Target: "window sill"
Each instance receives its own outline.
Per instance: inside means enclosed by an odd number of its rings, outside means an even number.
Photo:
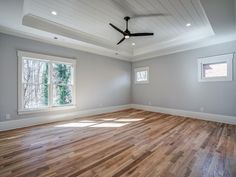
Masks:
[[[223,82],[230,81],[234,80],[230,77],[214,77],[210,78],[201,78],[200,77],[199,82]]]
[[[149,81],[138,81],[140,82],[136,81],[135,80],[135,84],[149,84]]]
[[[53,112],[57,111],[66,110],[75,109],[76,107],[76,105],[67,105],[69,106],[58,107],[60,106],[56,107],[57,106],[50,108],[34,109],[22,110],[18,110],[18,115],[34,114],[48,112]]]

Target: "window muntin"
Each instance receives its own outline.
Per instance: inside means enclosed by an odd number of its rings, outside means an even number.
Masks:
[[[135,71],[135,83],[137,84],[141,83],[140,84],[144,83],[148,83],[149,81],[149,67],[142,67],[140,68],[136,68]]]
[[[75,60],[32,53],[20,51],[18,51],[19,61],[19,77],[18,96],[19,94],[18,111],[19,113],[30,112],[37,112],[37,110],[52,110],[57,106],[57,110],[66,106],[75,106],[75,70],[76,64]]]
[[[199,80],[200,82],[217,81],[232,81],[232,66],[233,54],[225,54],[227,55],[222,55],[198,59],[198,74]]]

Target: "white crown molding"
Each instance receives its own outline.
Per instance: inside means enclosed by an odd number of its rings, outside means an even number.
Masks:
[[[167,48],[148,53],[141,55],[137,55],[132,57],[132,62],[151,59],[155,57],[158,57],[173,54],[177,53],[201,48],[219,44],[234,41],[236,41],[236,33],[232,34],[219,36],[214,36],[210,37],[197,41],[180,46],[175,46],[171,48]]]
[[[73,49],[83,51],[100,55],[115,58],[113,59],[118,59],[122,60],[129,61],[131,60],[131,56],[127,56],[121,55],[119,51],[115,51],[107,49],[93,45],[84,46],[77,44],[73,44],[65,42],[58,40],[50,39],[46,37],[39,36],[32,33],[27,33],[27,32],[14,29],[3,26],[0,26],[0,33],[6,34],[23,38],[34,40],[41,42],[42,42],[55,45]],[[119,53],[119,55],[116,55],[116,53]]]
[[[132,54],[128,55],[122,55],[119,51],[115,51],[93,45],[89,46],[84,46],[76,44],[70,44],[62,41],[50,39],[46,37],[38,36],[34,34],[29,33],[2,26],[0,26],[0,32],[2,33],[20,37],[34,40],[59,46],[64,46],[62,47],[70,48],[83,51],[100,55],[110,57],[117,59],[134,62],[151,59],[155,57],[158,57],[172,54],[186,51],[201,48],[219,44],[234,41],[236,40],[236,33],[227,35],[217,36],[208,37],[208,38],[197,41],[180,46],[174,46],[171,48],[167,48],[159,50],[154,51],[140,55],[136,55]],[[116,53],[120,53],[118,55],[114,54]]]
[[[77,111],[69,113],[61,114],[46,116],[41,116],[35,117],[8,121],[0,122],[0,131],[5,131],[14,129],[27,127],[37,125],[55,122],[58,121],[69,120],[82,117],[89,116],[106,113],[118,111],[128,109],[132,107],[128,104],[127,105],[123,105],[107,107],[92,109]]]
[[[131,104],[131,107],[135,109],[139,109],[149,111],[162,113],[174,115],[180,116],[197,119],[209,121],[224,123],[235,125],[236,125],[236,115],[235,117],[231,116],[227,116],[223,115],[206,113],[200,112],[196,112],[183,110],[167,108],[154,106],[150,106],[137,104]]]
[[[55,34],[57,34],[63,36],[80,41],[91,44],[101,47],[109,49],[114,51],[116,50],[116,46],[114,44],[107,40],[103,38],[86,33],[77,29],[72,28],[49,20],[32,14],[25,14],[23,17],[22,23],[23,25],[37,29]],[[129,52],[124,50],[123,53],[124,54],[128,55],[131,53]]]
[[[181,35],[174,38],[173,39],[161,42],[157,42],[151,45],[137,49],[134,50],[134,56],[139,56],[143,55],[157,51],[160,51],[164,49],[169,49],[173,48],[177,46],[181,46],[187,44],[192,44],[201,40],[204,39],[214,36],[216,35],[210,26],[209,29],[203,33],[201,31],[202,35],[197,34],[193,34],[191,33],[187,35]]]

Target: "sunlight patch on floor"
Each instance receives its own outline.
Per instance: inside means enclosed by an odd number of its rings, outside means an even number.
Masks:
[[[97,120],[82,120],[78,122],[67,123],[54,126],[57,128],[68,128],[85,127],[97,127],[97,128],[101,127],[105,128],[120,127],[130,124],[131,122],[135,122],[143,120],[144,119],[138,118],[122,118],[118,119],[112,118],[103,118],[105,119]]]
[[[142,119],[118,119],[114,121],[118,122],[134,122],[144,120]]]
[[[113,118],[106,118],[101,120],[108,121],[112,121],[116,119]]]
[[[93,123],[87,122],[79,122],[77,123],[71,123],[63,124],[55,126],[56,127],[60,127],[58,128],[63,127],[83,127],[90,126],[95,124],[97,123],[91,122]]]
[[[104,122],[106,123],[102,123],[90,126],[91,127],[105,127],[103,128],[108,127],[121,127],[126,125],[130,123],[124,123],[110,122],[111,123],[107,122],[108,123]]]

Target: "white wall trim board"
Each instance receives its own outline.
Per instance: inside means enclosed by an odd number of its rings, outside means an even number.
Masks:
[[[0,33],[1,33],[5,34],[22,38],[27,39],[33,40],[49,44],[57,46],[78,50],[90,53],[97,54],[103,56],[111,57],[115,59],[118,59],[126,61],[131,61],[130,56],[126,55],[121,55],[121,52],[103,48],[95,45],[85,43],[87,44],[87,46],[79,45],[80,44],[75,44],[64,42],[57,40],[49,39],[45,37],[42,37],[35,35],[25,33],[25,32],[14,29],[8,28],[0,25]],[[116,55],[116,53],[119,53],[119,55]]]
[[[230,35],[222,36],[219,37],[215,36],[205,39],[196,41],[196,42],[186,44],[185,46],[177,46],[173,48],[166,48],[162,50],[158,50],[150,52],[145,53],[147,54],[139,55],[135,55],[135,56],[131,58],[131,62],[135,62],[139,61],[152,59],[156,57],[158,57],[170,55],[183,52],[192,50],[197,49],[205,48],[207,47],[225,43],[231,42],[236,40],[236,35],[234,34]]]
[[[9,28],[2,26],[0,26],[0,33],[6,34],[23,38],[34,40],[41,42],[47,43],[53,45],[60,46],[77,50],[83,51],[113,58],[114,59],[118,59],[131,62],[135,62],[139,61],[152,59],[156,57],[164,56],[182,52],[206,47],[224,43],[231,42],[236,40],[236,34],[232,34],[221,37],[214,36],[206,39],[198,40],[194,42],[188,43],[185,45],[180,45],[172,47],[162,49],[158,50],[159,49],[154,48],[150,51],[146,52],[147,53],[137,55],[133,53],[128,54],[130,53],[115,50],[109,49],[102,47],[98,47],[98,46],[87,43],[86,42],[87,46],[85,46],[77,44],[72,44],[64,42],[62,42],[58,40],[56,41],[52,39],[45,38],[14,29]]]
[[[12,130],[13,129],[22,128],[37,125],[48,123],[65,120],[70,120],[75,118],[79,118],[87,116],[89,116],[106,113],[118,111],[127,109],[131,108],[131,105],[127,104],[128,105],[123,105],[107,107],[92,109],[82,110],[64,114],[60,114],[47,116],[40,116],[29,118],[15,120],[0,122],[0,131]]]
[[[41,116],[29,118],[0,122],[0,131],[5,131],[14,129],[27,127],[37,125],[48,123],[56,122],[57,121],[70,120],[75,118],[79,118],[87,116],[89,116],[106,113],[118,111],[132,108],[137,109],[168,114],[180,116],[197,119],[224,123],[236,125],[236,117],[223,115],[206,113],[189,111],[160,107],[143,105],[135,104],[126,104],[128,105],[123,105],[107,107],[92,109],[77,111],[71,113],[46,116]]]
[[[137,109],[138,109],[155,112],[163,113],[180,116],[187,117],[191,118],[204,120],[216,122],[231,124],[236,125],[236,115],[235,117],[231,116],[227,116],[223,115],[206,113],[201,112],[197,112],[182,110],[167,108],[154,106],[150,106],[137,104],[131,104],[131,107]]]

